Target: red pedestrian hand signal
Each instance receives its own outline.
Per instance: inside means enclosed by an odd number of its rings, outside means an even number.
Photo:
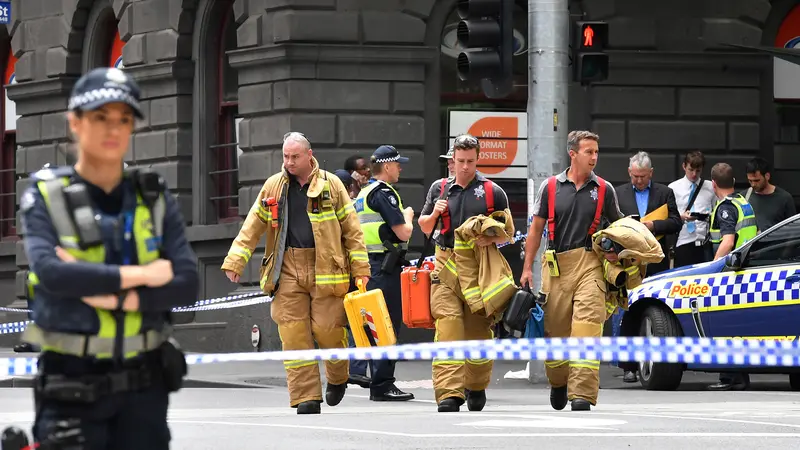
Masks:
[[[592,47],[593,45],[593,40],[594,32],[591,26],[586,26],[583,33],[584,39],[584,47]]]

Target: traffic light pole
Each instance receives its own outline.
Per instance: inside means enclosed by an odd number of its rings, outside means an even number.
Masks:
[[[564,170],[569,165],[566,144],[568,131],[567,124],[567,114],[569,79],[569,44],[570,40],[568,0],[528,0],[528,34],[529,84],[527,109],[528,127],[528,224],[532,219],[533,207],[538,188],[545,179]],[[529,381],[536,383],[545,381],[543,361],[529,361]],[[541,254],[546,246],[544,240],[533,263],[533,290],[541,286]]]

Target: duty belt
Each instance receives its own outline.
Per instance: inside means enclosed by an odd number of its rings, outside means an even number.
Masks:
[[[157,382],[160,372],[151,366],[143,365],[136,368],[127,368],[120,371],[95,375],[83,375],[76,377],[69,377],[61,375],[51,374],[38,375],[34,382],[34,391],[44,398],[66,402],[93,403],[105,396],[124,393],[140,391],[152,386]]]
[[[48,348],[56,352],[83,357],[104,354],[114,354],[114,337],[106,338],[102,337],[42,330],[42,329],[31,322],[26,328],[22,336],[22,341]],[[154,350],[169,339],[168,329],[162,332],[151,330],[144,333],[124,338],[123,346],[123,353],[134,352],[138,353]]]

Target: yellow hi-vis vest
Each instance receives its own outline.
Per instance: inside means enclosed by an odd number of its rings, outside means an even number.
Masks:
[[[390,184],[376,180],[360,191],[354,202],[354,206],[360,222],[364,236],[364,240],[368,253],[382,254],[387,251],[382,242],[379,231],[381,226],[386,223],[381,214],[369,207],[367,199],[370,193],[374,190],[386,185],[393,191],[399,202],[398,207],[401,211],[403,207],[402,201],[398,193]],[[393,245],[401,249],[408,249],[408,244],[405,242],[401,243],[394,243]]]
[[[60,246],[77,259],[81,261],[93,263],[105,263],[105,243],[82,250],[78,244],[78,235],[70,218],[72,214],[67,205],[62,188],[71,184],[68,176],[37,182],[37,187],[44,199],[51,219],[59,238]],[[137,192],[137,204],[134,212],[133,223],[134,242],[139,266],[158,260],[166,209],[166,201],[162,192],[152,206],[152,211],[146,204],[141,195]],[[110,311],[95,308],[99,323],[98,337],[112,339],[116,337],[116,323]],[[141,333],[142,317],[141,312],[124,312],[124,338],[132,337]],[[39,280],[35,273],[31,270],[28,275],[29,292],[34,293]],[[92,355],[97,358],[111,358],[112,353]],[[50,348],[43,346],[42,351],[60,352],[58,348]],[[136,352],[126,352],[125,358],[135,356]]]
[[[721,243],[722,239],[721,231],[718,223],[715,223],[716,213],[719,206],[726,201],[730,201],[736,208],[738,212],[738,219],[735,227],[736,237],[734,248],[737,248],[757,236],[758,232],[757,224],[755,214],[751,205],[740,195],[736,194],[735,196],[727,197],[716,204],[712,212],[709,231],[710,235],[710,240],[713,245],[717,245]]]

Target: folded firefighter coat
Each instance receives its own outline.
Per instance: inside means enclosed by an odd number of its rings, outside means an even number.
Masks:
[[[482,235],[491,236],[502,236],[511,242],[515,231],[510,209],[494,212],[490,216],[480,215],[470,218],[454,231],[455,237],[454,253],[445,264],[445,269],[439,275],[441,281],[458,294],[474,314],[482,310],[486,317],[500,316],[509,301],[518,289],[514,283],[512,269],[496,245],[481,247],[475,244],[476,238]]]
[[[603,264],[603,273],[608,286],[606,301],[608,315],[613,314],[617,307],[627,311],[627,291],[639,286],[642,282],[647,264],[660,262],[665,256],[658,241],[644,224],[629,217],[625,217],[616,221],[606,228],[597,232],[593,236],[593,249]],[[612,263],[605,258],[600,242],[604,236],[620,245],[624,249],[618,253],[618,261]]]

